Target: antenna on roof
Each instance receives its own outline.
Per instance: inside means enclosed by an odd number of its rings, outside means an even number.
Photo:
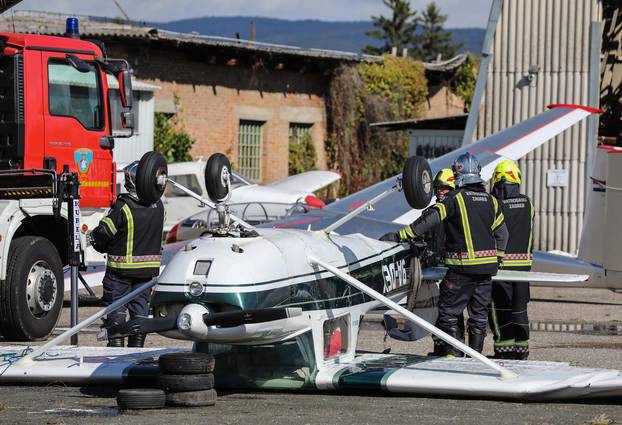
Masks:
[[[130,22],[131,20],[127,13],[125,11],[117,0],[113,0],[114,4],[124,17],[127,22]]]

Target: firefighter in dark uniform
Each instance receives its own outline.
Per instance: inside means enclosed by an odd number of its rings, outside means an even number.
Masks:
[[[521,174],[519,167],[513,161],[505,160],[496,167],[492,182],[493,186],[491,194],[500,202],[509,234],[508,241],[502,265],[503,269],[521,271],[530,271],[532,263],[532,241],[534,210],[533,204],[527,196],[520,194]],[[490,313],[490,323],[494,336],[494,350],[495,358],[526,360],[529,354],[529,325],[527,307],[530,298],[529,282],[513,282],[497,281],[493,283]]]
[[[507,241],[507,233],[501,208],[497,200],[486,192],[483,180],[480,175],[481,167],[476,157],[468,152],[459,156],[452,165],[457,188],[448,194],[443,201],[434,205],[431,213],[422,216],[400,232],[400,239],[415,239],[436,227],[443,221],[446,235],[445,250],[445,264],[448,270],[446,275],[440,286],[437,327],[455,338],[459,337],[460,331],[458,322],[466,306],[469,314],[468,325],[468,346],[481,353],[488,323],[488,306],[491,300],[492,281],[491,276],[496,274],[500,260],[503,256]],[[434,343],[434,355],[461,356],[460,352],[438,338]]]
[[[89,235],[89,239],[96,250],[107,254],[107,267],[103,282],[103,303],[109,305],[142,284],[158,276],[160,271],[164,210],[161,200],[149,206],[139,199],[136,189],[136,176],[138,160],[124,168],[126,194],[120,194],[108,214]],[[107,330],[126,321],[126,306],[131,318],[148,317],[151,291],[147,290],[124,306],[107,315],[105,325]],[[144,347],[145,334],[128,336],[128,347]],[[108,347],[124,347],[124,338],[109,338]]]
[[[425,235],[428,250],[433,253],[434,257],[430,260],[434,266],[439,265],[444,259],[445,234],[443,225],[440,224]],[[436,202],[441,202],[446,196],[450,192],[455,189],[454,176],[451,169],[445,168],[437,173],[433,181],[433,185],[435,192]],[[403,329],[399,329],[396,319],[389,314],[384,314],[383,319],[384,325],[388,336],[395,339],[405,341],[411,341],[415,340],[414,330],[410,324],[406,324]],[[410,310],[414,310],[415,300],[410,298],[416,296],[416,291],[411,288],[408,297],[407,305]],[[387,239],[391,241],[399,241],[400,238],[392,234]],[[422,215],[430,213],[434,207],[430,206],[423,211]],[[464,332],[464,321],[461,317],[462,327],[461,325],[462,339]]]

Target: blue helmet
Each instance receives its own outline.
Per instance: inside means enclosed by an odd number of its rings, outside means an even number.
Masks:
[[[480,176],[481,166],[476,156],[468,152],[466,152],[455,159],[452,165],[452,170],[454,173],[456,186],[461,187],[471,184],[480,184],[485,182]]]

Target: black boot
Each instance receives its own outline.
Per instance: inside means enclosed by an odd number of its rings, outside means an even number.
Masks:
[[[520,345],[519,347],[518,344],[515,348],[515,352],[514,359],[519,360],[528,360],[529,354],[529,350],[528,346]]]
[[[450,345],[441,340],[437,338],[433,338],[434,340],[434,351],[428,355],[441,357],[446,356],[458,357],[462,357],[465,355],[463,353]],[[460,331],[458,327],[447,329],[443,329],[447,334],[459,340]]]
[[[137,347],[141,348],[144,347],[145,340],[146,336],[146,334],[135,334],[137,335],[132,335],[128,337],[128,340],[127,347]]]
[[[120,337],[116,337],[118,338],[110,338],[109,337],[107,346],[110,347],[124,347],[124,338]]]
[[[468,339],[468,343],[469,347],[481,354],[483,349],[484,341],[486,334],[486,330],[473,329],[469,329],[468,334],[469,338]]]

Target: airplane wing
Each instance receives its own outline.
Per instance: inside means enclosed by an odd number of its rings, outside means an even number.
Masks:
[[[550,105],[548,110],[542,113],[470,145],[463,147],[431,161],[430,166],[434,173],[443,168],[449,168],[456,157],[467,151],[476,154],[482,166],[482,178],[489,179],[498,163],[505,159],[517,160],[581,120],[592,114],[599,113],[599,110],[576,105]],[[371,211],[367,211],[341,226],[336,231],[341,234],[360,233],[372,238],[378,238],[388,232],[394,231],[415,220],[420,214],[420,210],[413,210],[407,203],[403,193],[395,192],[376,205]],[[311,213],[290,217],[286,220],[265,225],[266,227],[289,228],[299,228],[315,230],[323,229],[353,209],[395,185],[396,177],[392,177],[342,199]]]
[[[268,186],[281,190],[291,192],[314,192],[340,179],[341,177],[338,173],[330,171],[310,171],[290,176],[285,179],[269,184]]]

